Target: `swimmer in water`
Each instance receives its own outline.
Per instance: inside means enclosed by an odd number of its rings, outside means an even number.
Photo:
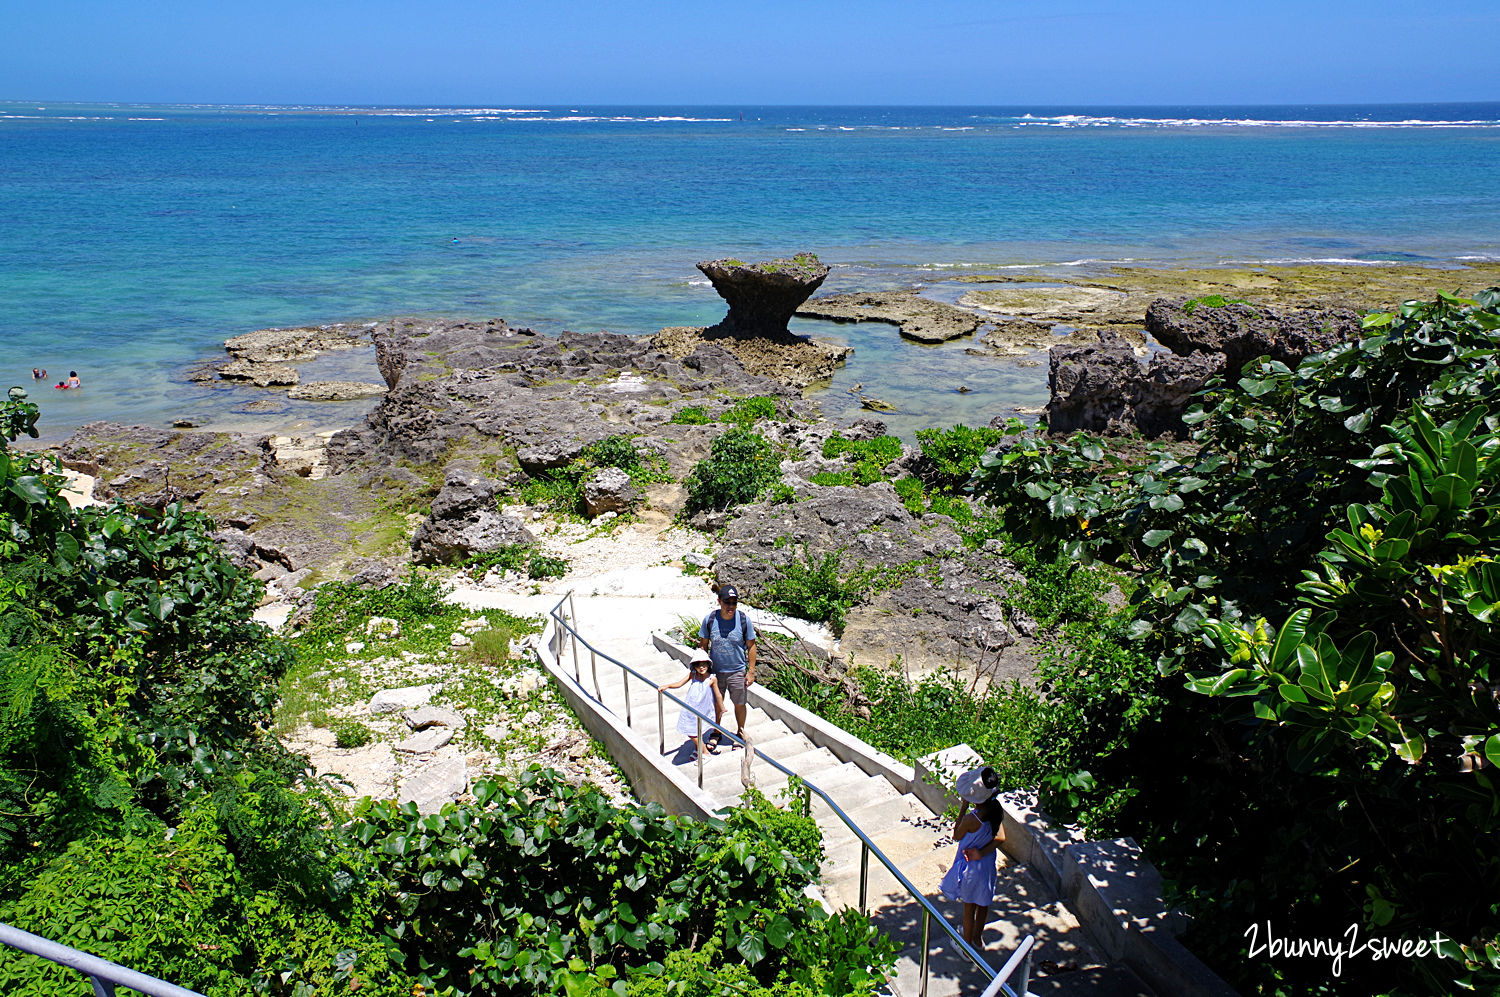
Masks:
[[[68,388],[73,389],[81,388],[81,383],[78,375],[76,371],[70,371],[67,384]]]
[[[39,368],[34,367],[32,372],[32,376],[34,381],[38,381],[42,379],[43,375]]]

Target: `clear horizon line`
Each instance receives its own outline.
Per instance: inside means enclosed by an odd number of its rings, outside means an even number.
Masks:
[[[218,101],[206,100],[140,100],[121,98],[60,99],[21,97],[0,97],[0,104],[129,105],[133,106],[258,108],[279,107],[385,108],[463,109],[512,104],[534,104],[548,109],[569,106],[655,108],[757,108],[784,109],[825,108],[921,108],[925,109],[1099,107],[1143,109],[1160,108],[1371,107],[1401,107],[1500,104],[1500,98],[1482,98],[1458,100],[1342,101],[1303,100],[1299,101],[1220,102],[1182,101],[1170,103],[1117,103],[1086,101],[1030,101],[1018,103],[957,103],[895,102],[858,103],[836,102],[815,104],[744,102],[681,103],[670,102],[480,100],[452,103],[427,102],[401,103],[392,101],[356,102],[317,100]]]

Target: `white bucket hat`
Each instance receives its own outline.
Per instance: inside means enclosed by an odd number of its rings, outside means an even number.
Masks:
[[[997,794],[998,788],[993,784],[996,780],[992,769],[986,767],[969,770],[958,777],[955,788],[958,795],[970,804],[975,805],[985,802]],[[989,780],[985,779],[985,774],[989,774]]]

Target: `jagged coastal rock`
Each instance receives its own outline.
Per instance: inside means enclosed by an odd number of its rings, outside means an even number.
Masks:
[[[1238,300],[1210,306],[1201,299],[1153,300],[1145,315],[1145,329],[1165,346],[1181,356],[1199,352],[1225,355],[1228,374],[1237,375],[1246,363],[1262,355],[1293,367],[1307,356],[1360,336],[1361,320],[1359,313],[1348,308],[1324,308],[1279,310]]]
[[[263,329],[230,338],[224,343],[231,360],[205,368],[203,373],[209,376],[216,374],[220,379],[246,382],[262,387],[297,385],[300,377],[294,363],[311,359],[330,351],[356,348],[368,337],[371,324],[339,324],[319,326]]]
[[[903,337],[922,342],[941,342],[971,334],[987,320],[973,312],[925,297],[913,290],[855,293],[827,295],[807,302],[797,309],[796,315],[845,322],[877,321],[896,325]]]
[[[751,264],[733,258],[699,262],[696,267],[708,277],[716,291],[729,304],[729,312],[716,328],[739,335],[754,336],[774,336],[788,333],[788,323],[797,310],[826,279],[830,270],[811,253],[801,253],[792,257]]]
[[[297,384],[300,379],[299,371],[292,364],[277,362],[254,362],[241,359],[225,362],[217,371],[219,377],[224,380],[248,382],[258,387],[289,386]]]
[[[387,390],[385,386],[371,383],[348,381],[317,381],[298,384],[288,391],[288,397],[296,400],[335,401],[349,400],[383,394]]]
[[[868,598],[850,611],[841,647],[849,657],[881,664],[896,658],[917,663],[962,661],[1004,678],[1029,674],[1032,662],[1028,640],[1036,624],[1007,603],[1007,589],[1023,584],[1012,566],[992,550],[967,551],[946,516],[913,517],[889,483],[883,482],[864,487],[800,485],[794,504],[758,503],[745,507],[727,529],[713,571],[722,582],[733,581],[748,601],[761,601],[771,583],[789,563],[817,564],[830,554],[840,560],[842,574],[866,571]]]
[[[411,543],[414,561],[419,564],[444,564],[455,563],[475,554],[490,553],[518,543],[532,543],[535,539],[516,516],[501,514],[494,499],[501,488],[500,483],[480,473],[471,462],[459,461],[449,464],[444,471],[444,485],[432,503],[430,515],[416,530]]]
[[[1198,353],[1186,358],[1158,353],[1143,365],[1131,347],[1105,332],[1099,345],[1057,347],[1049,355],[1049,386],[1051,397],[1046,410],[1049,431],[1060,434],[1081,430],[1110,435],[1122,435],[1137,432],[1149,437],[1168,435],[1184,438],[1187,430],[1180,417],[1190,397],[1225,369],[1225,358],[1219,354]]]
[[[734,259],[707,261],[696,264],[730,307],[724,319],[713,327],[670,327],[662,329],[651,341],[653,348],[674,357],[687,358],[705,344],[713,344],[734,355],[746,371],[800,388],[831,377],[834,370],[853,352],[851,348],[795,335],[788,330],[788,323],[799,307],[825,279],[829,271],[813,254],[805,254],[753,264]]]
[[[835,371],[853,352],[852,348],[797,336],[788,332],[772,336],[739,336],[716,327],[667,327],[651,338],[651,346],[667,355],[685,359],[708,344],[731,354],[746,371],[798,388],[830,379]]]

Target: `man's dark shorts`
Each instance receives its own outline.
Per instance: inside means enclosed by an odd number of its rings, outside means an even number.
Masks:
[[[717,673],[717,680],[720,693],[728,696],[732,704],[744,706],[747,702],[746,669],[733,672],[725,673]]]

